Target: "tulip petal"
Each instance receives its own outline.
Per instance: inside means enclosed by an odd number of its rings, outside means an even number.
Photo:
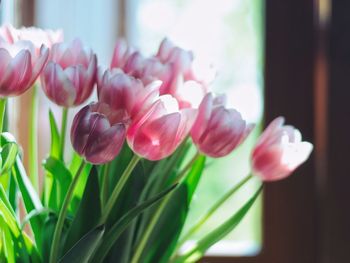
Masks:
[[[86,149],[85,156],[88,161],[94,164],[100,164],[111,161],[117,156],[120,151],[125,140],[126,130],[124,124],[116,124],[107,130],[99,134],[98,137],[93,140]]]

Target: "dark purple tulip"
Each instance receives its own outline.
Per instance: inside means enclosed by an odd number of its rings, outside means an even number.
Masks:
[[[82,108],[74,118],[71,130],[71,139],[74,150],[89,162],[95,164],[99,164],[106,163],[114,159],[120,151],[125,139],[126,133],[125,124],[121,122],[121,116],[120,112],[112,111],[106,103],[92,103]]]

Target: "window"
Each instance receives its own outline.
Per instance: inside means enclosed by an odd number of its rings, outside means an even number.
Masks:
[[[298,170],[296,175],[283,182],[266,185],[261,203],[261,209],[263,214],[261,252],[254,256],[236,256],[210,255],[202,262],[304,263],[348,262],[350,258],[350,233],[349,229],[350,213],[346,202],[349,198],[349,180],[347,162],[350,143],[349,138],[350,128],[345,118],[350,114],[347,103],[350,96],[348,87],[350,38],[349,30],[350,22],[350,4],[346,1],[333,1],[331,5],[332,13],[331,20],[323,20],[319,23],[319,6],[322,13],[330,12],[330,0],[309,1],[301,0],[261,0],[255,11],[260,12],[256,19],[265,20],[264,29],[260,28],[260,50],[254,56],[260,56],[260,65],[254,65],[255,73],[247,76],[255,76],[253,87],[261,88],[264,81],[264,121],[269,121],[278,114],[286,116],[287,120],[301,129],[306,139],[317,143],[314,158]],[[173,10],[183,10],[201,2],[201,8],[195,9],[199,16],[204,14],[206,4],[210,5],[213,1],[132,0],[78,1],[37,1],[18,0],[18,2],[36,4],[36,15],[32,22],[45,27],[61,27],[63,20],[67,37],[79,36],[91,43],[98,53],[112,50],[114,38],[107,37],[124,35],[147,52],[156,48],[152,43],[157,43],[164,34],[163,30],[180,45],[196,49],[196,43],[190,41],[191,36],[174,31],[167,31],[166,25],[159,24],[157,28],[150,29],[147,23],[165,16],[170,19],[174,15]],[[214,1],[218,9],[228,10],[231,5],[258,3],[257,0],[242,1],[238,0],[228,1]],[[210,37],[210,43],[205,43],[200,37],[197,45],[199,50],[208,50],[208,44],[215,44],[215,37]],[[239,81],[234,74],[231,80],[223,79],[222,84],[232,80],[232,86],[239,87]],[[166,13],[159,16],[151,11],[163,6]],[[4,0],[2,4],[2,18],[10,15],[3,11],[10,1]],[[52,15],[42,16],[44,8],[49,8]],[[64,6],[65,20],[61,19],[62,11],[58,12],[60,6]],[[24,17],[28,18],[28,9],[22,9]],[[99,29],[93,30],[86,29],[86,25]],[[96,13],[105,18],[103,21],[98,19]],[[316,169],[322,171],[323,177],[316,173]],[[216,22],[208,16],[207,21]],[[152,29],[152,35],[145,32]],[[210,32],[210,27],[202,26]],[[261,37],[264,30],[265,38]],[[264,80],[262,75],[264,65]],[[144,17],[148,14],[153,17]]]

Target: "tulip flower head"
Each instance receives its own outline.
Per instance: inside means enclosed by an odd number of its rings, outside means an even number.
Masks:
[[[196,110],[192,109],[187,109],[179,110],[178,103],[175,98],[174,98],[169,95],[164,95],[159,98],[147,111],[140,114],[132,121],[127,133],[127,141],[132,150],[140,156],[150,160],[159,160],[167,157],[173,153],[180,144],[184,141],[190,130],[196,117]]]
[[[34,45],[36,49],[40,49],[42,45],[47,46],[45,47],[51,48],[54,43],[58,43],[63,41],[63,31],[61,30],[53,31],[55,30],[44,30],[39,28],[33,27],[22,27],[18,29],[9,24],[6,24],[0,27],[0,39],[7,42],[12,44],[15,42],[23,40],[27,41],[31,41]]]
[[[160,81],[151,82],[146,86],[138,79],[126,74],[122,71],[118,69],[111,70],[107,70],[102,77],[99,77],[98,84],[98,95],[99,101],[106,103],[115,111],[119,111],[126,123],[131,119],[144,110],[150,107],[153,102],[158,98],[159,93]]]
[[[124,40],[118,40],[115,46],[114,51],[112,58],[111,65],[111,69],[113,68],[117,68],[124,69],[126,63],[130,57],[132,55],[136,52],[135,49],[127,45],[126,41]]]
[[[199,151],[208,156],[216,158],[225,156],[232,152],[235,148],[243,142],[254,126],[252,125],[247,125],[245,121],[242,118],[240,113],[233,109],[225,109],[225,103],[226,97],[223,96],[215,97],[209,92],[204,98],[199,107],[198,111],[198,115],[191,131],[191,135],[194,143],[197,147]]]
[[[37,53],[33,44],[28,41],[18,41],[13,44],[10,44],[6,42],[0,42],[0,97],[8,97],[17,96],[28,90],[33,84],[43,69],[49,55],[49,50],[45,47],[43,45]]]
[[[80,40],[76,39],[68,45],[64,43],[55,43],[52,47],[49,61],[45,68],[41,77],[42,86],[45,93],[50,100],[59,105],[67,108],[80,105],[86,101],[91,95],[96,80],[97,62],[96,56],[92,51],[92,50],[83,46]]]
[[[120,115],[112,110],[110,108],[107,104],[101,103],[93,103],[82,108],[74,118],[71,130],[71,139],[74,150],[80,155],[84,157],[89,163],[98,164],[106,163],[114,159],[118,155],[125,140],[126,130],[124,123],[120,119]]]
[[[307,160],[314,146],[310,142],[301,141],[301,135],[300,131],[291,126],[284,125],[284,118],[280,117],[273,120],[261,135],[252,153],[252,163],[253,173],[265,181],[273,181],[282,179],[288,176],[300,165]]]

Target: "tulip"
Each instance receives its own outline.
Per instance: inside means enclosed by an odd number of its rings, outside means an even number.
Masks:
[[[40,49],[41,45],[45,45],[46,47],[51,48],[54,43],[63,42],[63,30],[52,31],[54,30],[44,30],[39,28],[33,27],[22,27],[19,29],[14,28],[11,24],[6,24],[0,27],[0,37],[2,40],[12,44],[17,41],[23,40],[30,41],[33,43],[36,49]]]
[[[158,81],[152,82],[146,86],[140,80],[126,74],[120,70],[116,69],[111,70],[107,70],[98,81],[98,95],[99,101],[103,102],[109,105],[114,111],[118,111],[126,123],[137,114],[150,107],[159,95],[159,88],[162,82]]]
[[[61,30],[44,30],[39,28],[33,27],[22,27],[22,28],[15,30],[17,31],[16,38],[19,40],[28,40],[32,42],[36,48],[38,48],[42,45],[44,45],[50,48],[56,43],[59,43],[63,41],[63,31]]]
[[[241,144],[253,128],[253,125],[247,125],[245,121],[242,118],[240,113],[233,109],[227,109],[224,107],[226,98],[222,96],[214,98],[212,94],[208,93],[204,98],[199,107],[198,111],[198,115],[191,131],[191,135],[194,143],[197,147],[199,151],[211,157],[223,157],[233,151],[237,146]]]
[[[127,133],[127,140],[129,145],[134,152],[140,156],[153,161],[165,158],[172,154],[176,149],[184,140],[188,134],[192,126],[196,116],[196,110],[190,109],[179,110],[177,100],[169,95],[162,96],[145,112],[136,116],[136,117],[132,122]]]
[[[43,89],[48,98],[55,103],[66,108],[80,105],[88,99],[92,93],[96,78],[97,62],[96,55],[89,49],[85,48],[77,38],[67,46],[65,43],[57,43],[52,46],[50,59],[42,74],[41,79]]]
[[[6,97],[17,96],[28,90],[33,84],[41,72],[49,56],[49,52],[47,48],[42,46],[37,54],[32,43],[28,41],[18,41],[13,44],[9,44],[6,42],[0,42],[0,97]]]
[[[273,181],[282,179],[288,176],[300,165],[307,160],[314,146],[310,142],[301,141],[301,135],[300,131],[291,126],[284,125],[284,118],[279,117],[272,121],[261,135],[252,153],[252,163],[253,173],[265,181]]]
[[[106,163],[114,159],[118,155],[125,140],[126,130],[124,123],[119,119],[119,115],[110,109],[109,105],[102,103],[93,103],[82,108],[76,115],[73,121],[71,132],[71,139],[74,150],[80,155],[84,157],[89,163],[98,164]]]
[[[123,40],[118,40],[114,49],[114,52],[112,58],[111,64],[111,68],[118,68],[122,69],[124,68],[127,61],[132,54],[136,52],[135,51],[134,48],[128,46],[126,42]]]

